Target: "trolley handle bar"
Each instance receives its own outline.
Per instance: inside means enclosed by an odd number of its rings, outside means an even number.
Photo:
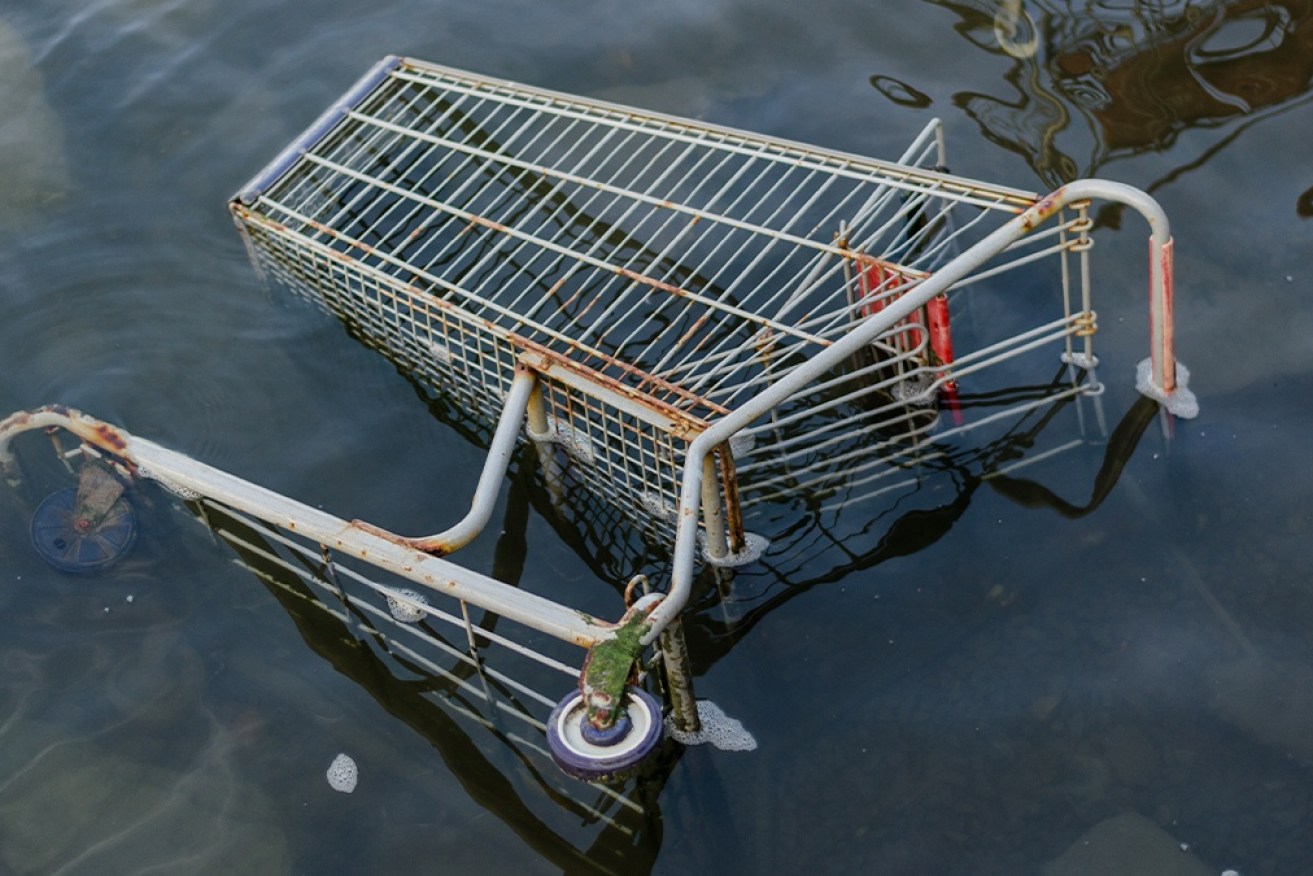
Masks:
[[[864,319],[856,328],[709,426],[688,445],[683,468],[670,590],[648,617],[650,626],[643,643],[652,643],[681,612],[691,593],[696,547],[704,463],[716,447],[869,344],[872,340],[972,273],[1017,240],[1039,227],[1067,205],[1090,199],[1112,200],[1134,208],[1147,220],[1151,231],[1150,296],[1153,371],[1151,381],[1156,398],[1169,398],[1177,391],[1171,322],[1172,256],[1170,226],[1165,212],[1153,198],[1135,187],[1109,180],[1089,179],[1075,181],[1050,193],[963,252],[880,311]]]
[[[349,554],[423,586],[492,611],[522,625],[585,648],[614,637],[615,625],[416,549],[402,537],[345,520],[128,433],[109,424],[62,405],[55,405],[15,413],[0,421],[0,472],[13,486],[20,482],[18,466],[9,444],[17,434],[37,429],[63,429],[127,464],[136,476],[157,480],[170,489],[192,491],[342,553]]]

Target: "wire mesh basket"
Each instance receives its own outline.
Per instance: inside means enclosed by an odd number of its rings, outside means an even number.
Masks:
[[[469,605],[508,619],[531,633],[587,649],[574,701],[568,696],[543,723],[553,757],[577,776],[609,776],[618,740],[660,730],[660,713],[632,684],[634,667],[656,668],[675,728],[699,725],[678,622],[697,560],[728,566],[752,560],[768,543],[748,527],[755,513],[782,502],[848,501],[857,494],[876,495],[955,436],[980,435],[1038,409],[1099,393],[1091,274],[1092,200],[1109,200],[1138,210],[1149,222],[1150,355],[1141,365],[1138,388],[1181,416],[1193,415],[1193,400],[1175,360],[1172,325],[1172,245],[1166,217],[1149,196],[1119,183],[1084,179],[1044,196],[953,176],[946,170],[942,130],[932,122],[896,162],[881,161],[486,78],[392,56],[379,63],[232,199],[231,210],[260,274],[325,308],[431,388],[492,429],[489,452],[468,516],[440,534],[411,538],[323,513],[74,412],[51,407],[0,423],[0,461],[9,465],[8,437],[37,426],[65,428],[139,476],[283,534],[317,582],[343,573],[346,554],[457,602],[445,619],[465,626],[468,654],[479,655],[491,640],[470,627]],[[621,619],[610,622],[440,558],[467,543],[487,522],[515,445],[532,441],[549,487],[565,499],[585,493],[670,552],[669,581],[646,594],[640,576],[630,582]],[[1034,382],[1035,369],[1060,375],[1040,393],[1009,393],[1009,388]],[[573,668],[543,645],[523,648],[555,672]],[[636,732],[626,716],[647,711],[645,729]]]
[[[538,373],[542,410],[533,438],[558,444],[575,463],[570,474],[646,531],[671,538],[687,444],[706,428],[909,292],[957,253],[1041,200],[1032,194],[943,174],[943,144],[933,127],[894,165],[489,80],[395,57],[382,63],[233,202],[233,211],[265,273],[330,309],[440,391],[495,420],[518,365]],[[987,334],[971,349],[953,338],[947,295],[935,295],[799,392],[772,407],[769,421],[750,426],[714,452],[731,553],[745,550],[744,496],[821,491],[853,479],[853,462],[876,475],[888,455],[870,452],[870,434],[895,451],[938,426],[935,407],[952,403],[958,381],[1028,349],[1059,341],[1069,362],[1092,364],[1095,321],[1084,254],[1090,243],[1087,203],[1078,201],[1044,232],[1029,235],[995,264],[953,286],[1048,260],[1062,288],[1045,320]],[[1073,370],[1072,393],[1097,387],[1089,369]]]

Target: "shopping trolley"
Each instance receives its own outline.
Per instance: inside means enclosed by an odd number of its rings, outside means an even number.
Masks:
[[[753,510],[794,497],[837,496],[918,465],[941,442],[1042,406],[1098,393],[1091,260],[1094,200],[1138,210],[1149,223],[1149,355],[1139,366],[1137,387],[1177,416],[1194,416],[1195,405],[1173,351],[1172,243],[1166,216],[1148,195],[1118,182],[1082,179],[1044,196],[953,176],[946,170],[942,129],[932,122],[897,162],[885,162],[502,81],[391,56],[375,66],[233,198],[230,208],[260,275],[322,306],[432,389],[488,425],[490,449],[467,515],[441,533],[408,537],[325,513],[74,411],[53,407],[17,414],[0,424],[0,462],[14,475],[10,437],[43,426],[75,433],[99,474],[45,515],[47,555],[70,549],[111,561],[133,530],[111,481],[150,479],[296,553],[282,565],[343,598],[347,578],[365,589],[349,603],[372,618],[441,621],[465,629],[465,645],[447,649],[484,672],[488,647],[506,648],[576,680],[561,702],[500,675],[495,680],[552,711],[542,725],[551,756],[571,775],[602,780],[627,773],[657,746],[665,723],[684,734],[700,722],[680,624],[698,562],[724,567],[749,562],[767,548],[770,532],[752,531]],[[636,568],[611,621],[507,584],[446,558],[484,529],[519,442],[534,446],[547,488],[610,508],[648,539],[671,546],[668,579],[651,580]],[[1040,362],[1065,374],[1051,391],[998,408],[972,404]],[[973,296],[1001,297],[1006,306],[964,328]],[[472,624],[471,608],[511,621],[525,637]],[[583,661],[545,654],[551,641],[584,648]]]

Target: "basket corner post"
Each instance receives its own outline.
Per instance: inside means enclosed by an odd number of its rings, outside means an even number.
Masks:
[[[1195,396],[1188,388],[1189,370],[1176,359],[1174,328],[1174,308],[1175,276],[1174,239],[1169,233],[1155,229],[1150,238],[1150,356],[1141,366],[1137,375],[1137,390],[1160,402],[1168,412],[1181,419],[1190,419],[1197,416],[1199,408]]]
[[[677,617],[668,624],[659,637],[659,643],[665,675],[666,689],[670,707],[670,718],[676,730],[685,733],[696,733],[701,730],[701,722],[697,707],[686,640],[681,619]]]
[[[1150,236],[1151,353],[1154,382],[1165,395],[1171,395],[1177,388],[1174,334],[1174,239],[1169,236],[1164,240],[1155,235]]]

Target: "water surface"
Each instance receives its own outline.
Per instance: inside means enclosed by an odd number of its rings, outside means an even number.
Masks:
[[[339,514],[419,533],[455,517],[482,455],[477,437],[330,318],[261,288],[224,207],[226,199],[375,60],[389,52],[879,157],[894,157],[933,115],[944,119],[953,172],[1039,191],[1095,174],[1149,189],[1173,219],[1178,259],[1178,347],[1204,411],[1166,438],[1156,420],[1127,448],[1117,482],[1104,494],[1097,481],[1113,427],[1134,408],[1133,365],[1145,352],[1140,220],[1107,211],[1098,220],[1136,260],[1101,265],[1107,426],[1008,485],[943,475],[911,498],[789,518],[762,564],[739,572],[725,601],[707,574],[688,631],[699,692],[745,723],[759,742],[755,752],[678,751],[634,793],[643,806],[611,829],[550,798],[495,733],[417,696],[411,679],[332,642],[332,632],[301,616],[163,494],[145,507],[139,549],[109,577],[83,581],[54,574],[28,549],[26,524],[35,497],[64,483],[56,466],[33,464],[26,495],[0,494],[0,860],[10,872],[428,872],[693,871],[1036,872],[1091,836],[1149,837],[1209,872],[1297,873],[1313,855],[1306,824],[1313,805],[1313,720],[1309,516],[1306,465],[1313,371],[1312,177],[1299,145],[1312,127],[1313,4],[1303,3],[904,4],[896,13],[863,3],[461,4],[140,0],[28,3],[0,2],[0,171],[0,412],[60,401]],[[518,460],[492,530],[468,549],[466,562],[533,587],[611,596],[628,555],[582,524],[553,516],[527,455]],[[323,773],[341,750],[361,765],[354,794],[332,792]]]

